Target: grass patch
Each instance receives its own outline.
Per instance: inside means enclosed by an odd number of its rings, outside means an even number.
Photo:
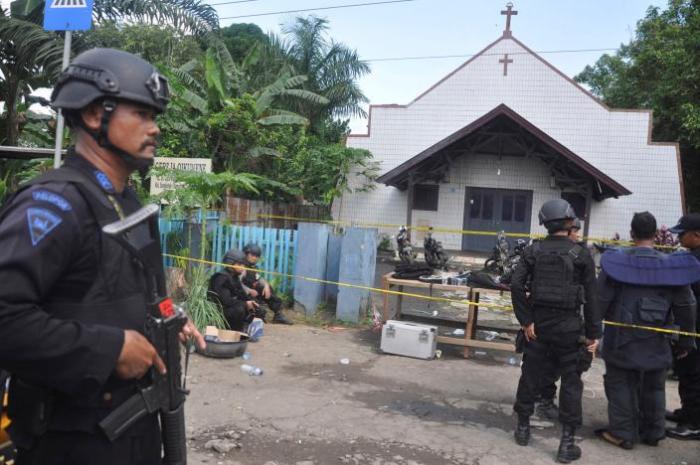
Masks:
[[[319,304],[314,313],[310,315],[300,312],[293,312],[293,320],[297,323],[320,328],[327,328],[332,326],[336,326],[354,329],[366,329],[371,327],[371,316],[366,316],[356,323],[337,319],[335,305],[324,303]]]

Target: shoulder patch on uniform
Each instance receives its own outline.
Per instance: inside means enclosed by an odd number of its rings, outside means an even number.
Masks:
[[[27,214],[28,226],[32,245],[35,246],[60,224],[63,222],[62,218],[47,209],[39,208],[27,208]]]
[[[57,207],[61,210],[65,212],[72,210],[72,207],[68,201],[63,197],[55,193],[45,190],[38,190],[33,192],[32,193],[32,198],[36,201],[41,201],[49,203]]]
[[[106,191],[110,193],[114,193],[115,189],[108,177],[104,172],[95,169],[94,175],[101,187]]]

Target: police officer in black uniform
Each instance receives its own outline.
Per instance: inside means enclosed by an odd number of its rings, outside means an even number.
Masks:
[[[556,382],[559,378],[559,374],[551,358],[548,358],[542,366],[541,378],[539,392],[537,398],[535,412],[541,418],[553,420],[557,419],[559,412],[554,400],[556,396],[557,387]],[[580,243],[580,237],[581,223],[579,218],[575,218],[569,231],[568,237],[575,243]]]
[[[166,367],[142,332],[147,313],[143,275],[125,248],[101,233],[101,226],[118,220],[140,208],[136,195],[126,184],[131,172],[146,169],[152,164],[159,130],[155,118],[168,104],[168,83],[152,65],[133,55],[112,49],[94,49],[79,55],[61,75],[52,95],[52,105],[62,110],[74,134],[75,146],[70,149],[63,167],[36,178],[12,197],[0,215],[0,364],[12,374],[9,396],[10,435],[18,450],[17,465],[66,465],[157,464],[162,459],[159,420],[154,413],[139,420],[114,442],[109,441],[97,424],[138,390],[140,379],[153,367],[163,373]],[[204,340],[189,322],[182,336],[195,335],[203,348]]]
[[[241,331],[245,330],[245,325],[250,323],[254,317],[264,317],[264,310],[260,309],[259,304],[249,295],[242,282],[247,272],[245,268],[247,263],[245,254],[241,250],[231,249],[224,255],[223,262],[226,266],[224,270],[216,273],[210,279],[209,291],[217,298],[229,326],[232,330]]]
[[[262,254],[262,249],[256,244],[250,243],[245,246],[243,250],[246,257],[246,272],[242,279],[244,286],[250,295],[260,303],[266,303],[274,314],[272,323],[286,324],[289,325],[293,324],[291,320],[287,319],[282,312],[282,301],[274,292],[271,286],[257,271],[257,264]]]
[[[667,414],[667,418],[678,423],[676,427],[667,430],[668,437],[684,440],[700,440],[700,351],[696,349],[690,351],[687,356],[676,360],[675,368],[678,375],[678,389],[682,406],[680,410]],[[691,213],[681,217],[677,225],[670,229],[671,232],[678,235],[681,245],[686,248],[694,255],[696,259],[700,260],[700,213]],[[696,301],[700,300],[700,281],[696,281],[691,285]],[[700,333],[700,319],[696,317],[695,333]]]
[[[606,367],[604,383],[608,406],[609,427],[595,431],[605,441],[625,449],[631,449],[638,441],[655,447],[665,436],[665,380],[667,371],[672,365],[673,356],[668,335],[660,331],[616,326],[617,323],[664,329],[678,329],[692,332],[695,328],[695,302],[689,284],[700,278],[700,264],[689,254],[665,254],[654,249],[654,239],[657,228],[655,217],[649,211],[634,214],[631,224],[631,235],[634,242],[634,247],[607,251],[601,258],[601,272],[598,283],[600,304],[607,320],[613,323],[606,324],[602,352]],[[693,337],[681,336],[676,343],[677,357],[685,357],[695,346]]]
[[[588,250],[571,241],[567,236],[577,216],[569,203],[562,199],[545,202],[539,213],[539,220],[548,230],[548,236],[526,248],[523,259],[515,271],[511,285],[512,300],[517,319],[524,329],[525,339],[522,373],[518,387],[514,409],[519,418],[514,435],[518,445],[528,445],[530,437],[529,417],[533,414],[535,400],[541,386],[542,366],[552,364],[561,377],[559,419],[562,424],[562,435],[556,460],[565,464],[580,458],[581,450],[574,442],[575,430],[582,425],[582,388],[581,373],[587,369],[601,334],[601,319],[595,301],[595,270],[592,258]],[[579,310],[583,303],[583,320]],[[525,291],[529,281],[530,295]]]

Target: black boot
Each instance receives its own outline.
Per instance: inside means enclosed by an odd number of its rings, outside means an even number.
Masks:
[[[293,325],[293,322],[284,316],[284,314],[280,311],[275,313],[273,319],[272,318],[272,323],[280,324]]]
[[[581,457],[581,450],[575,443],[574,434],[575,436],[575,429],[573,426],[563,425],[561,441],[559,447],[556,459],[558,463],[568,463],[577,460]]]
[[[559,412],[558,408],[552,399],[543,399],[537,404],[536,408],[536,412],[539,417],[543,419],[554,420],[558,419]]]
[[[514,434],[515,440],[518,445],[523,446],[527,446],[529,442],[530,438],[530,426],[529,417],[518,415],[518,422]]]

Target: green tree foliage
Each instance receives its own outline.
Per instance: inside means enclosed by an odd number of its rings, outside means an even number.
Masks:
[[[579,82],[586,84],[611,107],[630,108],[649,108],[654,110],[653,139],[663,141],[679,141],[681,149],[683,172],[687,203],[690,210],[700,212],[700,85],[700,3],[696,0],[670,0],[667,8],[663,11],[656,7],[650,7],[646,15],[637,25],[635,37],[629,44],[621,46],[615,55],[604,55],[592,66],[587,66],[575,79]]]
[[[146,24],[127,24],[109,21],[102,24],[98,27],[85,33],[79,45],[81,49],[85,50],[97,47],[116,48],[138,55],[144,59],[160,67],[179,67],[191,60],[203,56],[204,52],[201,42],[197,36],[183,33],[169,26],[165,26]]]
[[[233,60],[238,63],[242,62],[251,50],[256,44],[265,45],[269,43],[269,38],[257,25],[246,23],[236,23],[220,29],[220,35]]]
[[[9,145],[16,145],[18,140],[20,128],[20,116],[17,108],[23,101],[24,97],[30,93],[32,89],[46,84],[57,75],[61,64],[61,50],[63,46],[63,41],[58,35],[44,31],[38,24],[22,19],[15,19],[3,14],[0,18],[0,90],[0,100],[5,101],[5,110],[0,121],[0,127],[4,130],[0,134],[0,144]]]
[[[281,167],[281,177],[301,193],[304,200],[316,204],[330,206],[334,200],[346,193],[363,192],[373,189],[378,172],[378,164],[372,160],[371,152],[363,149],[348,148],[338,144],[320,144],[309,146],[297,152],[291,157],[280,162]],[[351,175],[356,175],[356,182],[351,185],[350,180]]]
[[[277,149],[293,147],[302,135],[297,128],[309,122],[303,117],[275,106],[282,99],[303,100],[312,104],[321,105],[327,102],[324,98],[299,87],[306,81],[306,77],[282,74],[271,84],[256,90],[250,89],[245,64],[239,66],[235,63],[222,42],[214,40],[206,52],[203,63],[196,60],[189,62],[170,74],[174,98],[171,107],[161,121],[165,155],[182,156],[187,153],[208,154],[214,161],[217,169],[255,169],[260,173],[270,166],[265,160],[282,154]],[[204,79],[197,79],[196,73],[203,75]]]
[[[7,104],[2,124],[4,131],[0,137],[0,142],[9,145],[16,145],[19,134],[17,106],[29,89],[48,84],[54,80],[60,70],[63,42],[59,34],[42,30],[44,0],[14,0],[11,5],[10,11],[2,10],[0,16],[0,88],[0,99]],[[96,0],[94,4],[94,17],[97,25],[106,22],[125,21],[131,23],[139,22],[148,24],[167,25],[183,33],[204,34],[218,28],[218,17],[214,8],[198,0]],[[79,48],[81,38],[79,34],[76,38],[76,49]]]

